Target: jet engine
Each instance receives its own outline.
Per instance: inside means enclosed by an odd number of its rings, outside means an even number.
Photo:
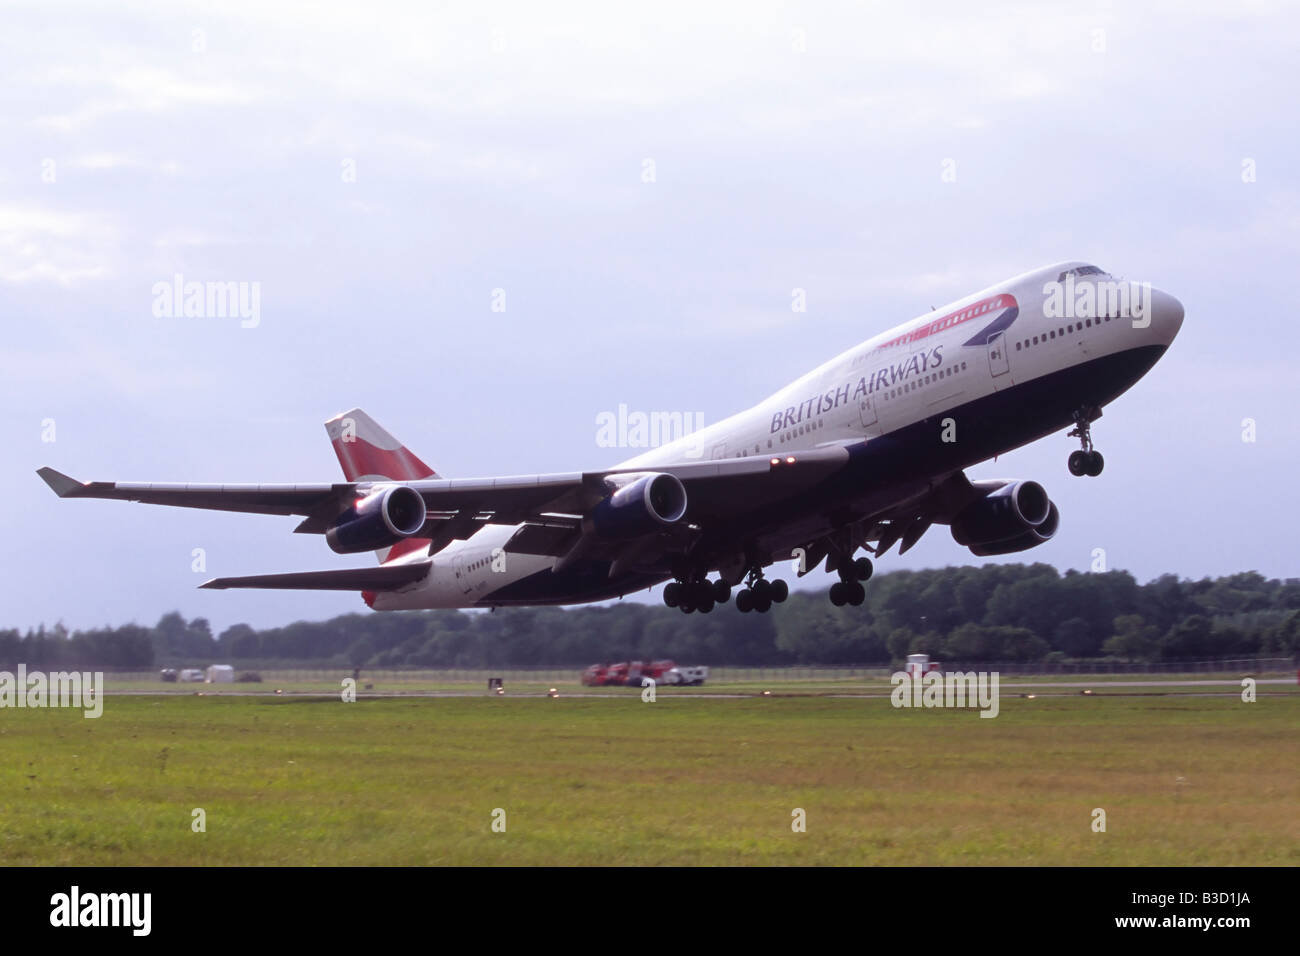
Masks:
[[[973,502],[960,512],[952,522],[951,533],[957,543],[967,547],[977,556],[1001,555],[1026,550],[1049,540],[1055,533],[1059,524],[1059,511],[1040,484],[1033,481],[1016,481],[1003,484],[984,497]]]
[[[621,484],[613,493],[596,505],[589,517],[590,528],[599,536],[615,538],[630,538],[654,532],[679,521],[686,512],[687,498],[685,488],[676,476],[665,473],[649,473],[614,476]]]
[[[326,540],[333,551],[343,554],[377,550],[391,546],[419,532],[425,524],[426,506],[419,492],[406,485],[396,485],[379,489],[358,500],[338,517],[326,532]]]

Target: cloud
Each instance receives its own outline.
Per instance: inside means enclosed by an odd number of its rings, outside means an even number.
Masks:
[[[252,88],[225,80],[207,81],[189,79],[163,68],[134,68],[109,70],[98,76],[77,74],[78,83],[101,91],[91,95],[71,110],[38,116],[35,120],[37,126],[65,133],[76,132],[103,119],[119,114],[136,113],[155,114],[195,107],[240,106],[253,103],[258,97]]]
[[[117,231],[101,214],[68,211],[35,204],[0,204],[0,281],[17,283],[52,282],[67,286],[86,280],[100,280],[112,276],[112,270],[96,251],[114,246],[119,238]]]

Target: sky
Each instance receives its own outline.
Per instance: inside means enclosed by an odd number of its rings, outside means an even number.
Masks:
[[[1182,332],[1164,359],[1093,426],[1107,468],[1101,479],[1070,478],[1064,432],[969,471],[971,477],[1035,478],[1059,503],[1062,529],[1049,544],[1007,560],[1200,578],[1253,569],[1271,577],[1297,576],[1294,468],[1298,443],[1294,283],[1300,252],[1300,70],[1294,52],[1300,9],[1284,3],[820,3],[492,4],[6,3],[0,45],[0,411],[11,434],[0,471],[0,627],[151,623],[166,611],[261,627],[364,609],[356,594],[195,591],[208,576],[356,566],[370,556],[334,556],[319,536],[290,534],[296,520],[56,498],[34,474],[44,464],[86,480],[278,482],[339,480],[323,420],[358,404],[447,477],[606,467],[641,450],[603,447],[597,420],[618,409],[683,413],[708,424],[745,408],[844,349],[941,304],[1046,263],[1078,258],[1175,294],[1187,310]],[[159,298],[174,279],[239,284],[256,311],[188,317]],[[979,562],[938,528],[905,556],[880,559],[879,571]]]

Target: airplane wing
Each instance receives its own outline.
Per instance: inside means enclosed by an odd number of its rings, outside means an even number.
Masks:
[[[898,542],[900,555],[911,549],[932,526],[949,525],[960,512],[974,501],[1010,484],[1010,479],[992,479],[973,482],[960,470],[930,484],[928,488],[886,509],[863,516],[808,544],[798,573],[800,577],[812,572],[825,560],[827,572],[833,571],[841,561],[849,561],[859,548],[865,548],[879,558]]]
[[[312,515],[324,505],[340,502],[355,494],[358,486],[350,483],[290,484],[232,484],[81,482],[46,466],[37,471],[40,476],[60,498],[96,498],[134,501],[146,503],[238,512],[284,515]]]
[[[230,484],[82,482],[47,467],[37,473],[61,498],[98,498],[234,512],[305,516],[297,532],[323,533],[351,499],[377,487],[404,483],[419,492],[425,501],[429,522],[424,533],[434,536],[465,538],[481,523],[522,524],[566,532],[575,531],[579,518],[611,493],[606,480],[617,475],[651,472],[672,474],[684,484],[689,502],[687,521],[696,522],[723,518],[810,488],[845,465],[850,457],[846,446],[830,446],[783,456],[754,456],[636,468],[484,478],[301,484]]]

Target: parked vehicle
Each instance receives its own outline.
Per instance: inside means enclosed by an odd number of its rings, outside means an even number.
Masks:
[[[687,686],[700,686],[708,679],[710,669],[706,666],[696,666],[694,667],[673,667],[663,675],[660,682],[668,685]]]
[[[708,677],[708,667],[692,667],[680,668],[671,660],[666,659],[651,662],[639,661],[623,662],[612,664],[593,664],[582,673],[581,682],[586,686],[624,686],[641,687],[645,678],[653,679],[657,683],[682,686],[702,684]]]

